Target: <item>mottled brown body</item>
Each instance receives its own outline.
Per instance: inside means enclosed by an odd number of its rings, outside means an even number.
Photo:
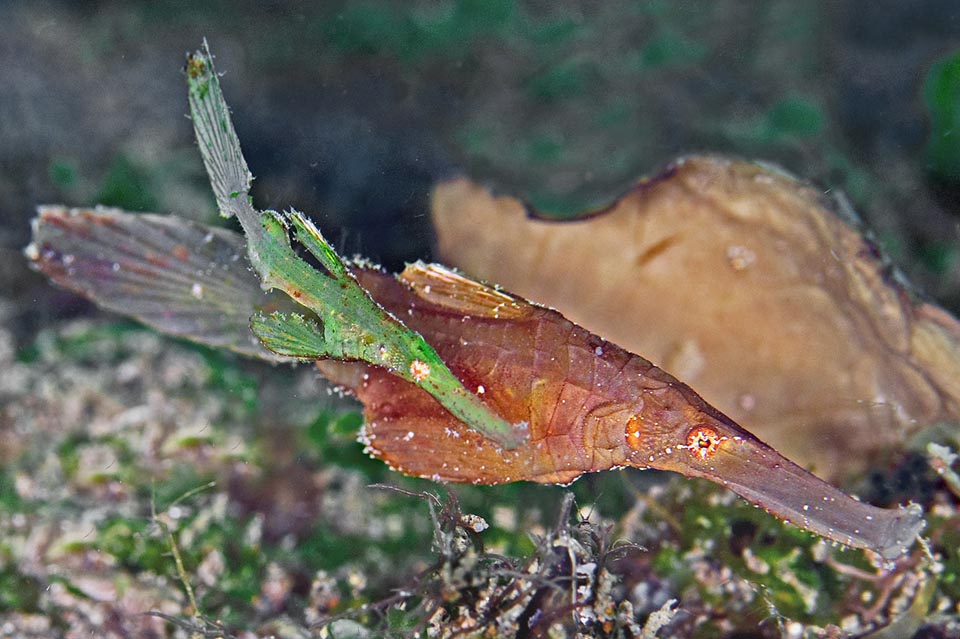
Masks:
[[[432,302],[392,276],[374,271],[363,271],[359,280],[375,299],[426,338],[467,388],[478,393],[489,407],[512,423],[528,422],[529,443],[509,452],[450,418],[448,413],[426,392],[378,368],[358,365],[323,363],[323,372],[351,389],[365,405],[367,421],[364,437],[371,451],[404,472],[451,481],[483,483],[500,483],[523,479],[542,482],[568,483],[583,473],[627,465],[629,454],[624,435],[627,420],[643,407],[645,395],[667,391],[673,380],[644,360],[598,338],[551,310],[524,303],[507,318],[472,314],[454,299],[445,305]]]
[[[847,545],[872,548],[888,559],[900,555],[923,525],[919,508],[885,510],[861,503],[797,466],[702,400],[693,390],[647,361],[575,325],[560,314],[463,277],[441,266],[410,265],[398,278],[373,269],[357,269],[358,280],[382,306],[423,335],[466,386],[480,395],[492,410],[510,422],[527,421],[530,439],[515,450],[506,450],[452,418],[428,393],[378,367],[342,362],[318,362],[321,372],[356,395],[364,404],[365,423],[361,438],[370,453],[404,473],[440,480],[491,484],[523,480],[567,484],[584,473],[626,466],[670,470],[720,483],[779,517]]]
[[[361,283],[380,304],[425,336],[466,387],[479,393],[489,407],[512,423],[524,421],[529,425],[529,442],[516,450],[505,450],[456,421],[426,392],[378,367],[324,361],[320,366],[325,375],[348,388],[364,403],[366,420],[364,440],[371,452],[406,473],[456,482],[495,483],[523,480],[565,484],[585,473],[623,466],[665,467],[664,450],[683,451],[692,428],[707,426],[728,437],[755,438],[706,404],[693,390],[638,355],[632,354],[570,322],[555,311],[505,294],[437,267],[413,265],[398,278],[370,268],[356,272]],[[495,294],[511,301],[498,308],[482,296]]]

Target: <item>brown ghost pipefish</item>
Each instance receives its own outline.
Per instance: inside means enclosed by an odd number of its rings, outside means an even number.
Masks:
[[[862,503],[800,468],[702,400],[692,389],[648,362],[566,320],[561,314],[471,280],[441,266],[412,264],[398,277],[367,266],[350,265],[359,282],[379,304],[425,337],[466,387],[476,392],[487,407],[510,422],[528,422],[529,439],[510,451],[459,422],[426,391],[380,367],[357,362],[317,361],[321,373],[362,400],[366,421],[360,438],[368,452],[402,473],[444,481],[492,484],[523,480],[566,484],[585,473],[629,466],[673,471],[718,482],[778,517],[836,542],[875,551],[886,559],[896,558],[909,547],[923,525],[920,506],[886,510]],[[163,332],[269,359],[272,354],[254,341],[246,328],[250,315],[278,307],[284,300],[264,293],[242,259],[244,240],[240,235],[171,216],[136,215],[112,210],[71,210],[45,206],[38,217],[30,252],[36,267],[60,285],[87,296],[108,309],[131,315]]]
[[[506,450],[452,419],[427,393],[379,368],[338,362],[319,362],[320,371],[355,394],[364,403],[366,420],[361,437],[369,452],[403,473],[440,480],[491,484],[520,480],[562,484],[571,482],[584,473],[628,466],[672,471],[717,482],[781,518],[844,545],[873,549],[888,560],[901,554],[914,540],[922,524],[920,506],[888,510],[861,503],[794,464],[702,400],[692,389],[647,361],[570,322],[560,314],[476,282],[438,265],[410,265],[398,278],[373,270],[358,271],[359,279],[376,300],[424,336],[466,386],[482,394],[487,405],[510,422],[527,421],[530,441],[515,450]]]
[[[859,502],[797,466],[702,400],[692,389],[645,360],[577,326],[558,313],[436,265],[413,264],[397,277],[366,265],[343,265],[318,232],[297,213],[284,218],[270,212],[257,213],[249,203],[249,175],[224,103],[205,113],[193,108],[195,125],[221,211],[228,209],[240,217],[250,244],[240,235],[168,216],[132,215],[117,211],[41,208],[28,254],[38,268],[59,284],[168,333],[262,357],[282,359],[251,339],[248,321],[266,345],[288,358],[316,359],[321,373],[357,396],[364,405],[365,424],[360,438],[368,452],[401,472],[436,480],[492,484],[522,480],[566,484],[585,473],[628,466],[669,470],[718,482],[782,519],[842,544],[869,549],[890,560],[905,552],[924,525],[919,505],[887,510]],[[241,257],[246,252],[256,270],[268,259],[265,248],[278,232],[288,242],[286,220],[308,232],[295,235],[331,270],[342,273],[341,286],[360,286],[383,321],[424,339],[476,404],[496,422],[527,425],[525,437],[509,446],[458,419],[428,386],[432,373],[426,360],[413,360],[409,369],[371,364],[372,358],[351,355],[377,345],[341,326],[356,342],[348,345],[329,344],[326,322],[344,319],[337,309],[322,309],[317,315],[269,316],[262,313],[292,301],[264,291]],[[211,66],[197,66],[206,82],[190,99],[223,101]],[[311,291],[269,282],[301,303]],[[281,253],[282,266],[299,266],[294,252]],[[198,54],[190,62],[209,64],[209,57]]]

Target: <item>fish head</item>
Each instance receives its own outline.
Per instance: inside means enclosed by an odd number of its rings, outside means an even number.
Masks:
[[[881,508],[859,501],[794,463],[729,418],[708,405],[687,387],[672,387],[646,404],[643,416],[628,420],[625,435],[629,462],[632,466],[677,472],[686,476],[704,478],[727,487],[750,502],[783,520],[847,546],[863,548],[876,552],[886,561],[902,555],[911,545],[924,525],[921,508],[914,503],[906,507]]]

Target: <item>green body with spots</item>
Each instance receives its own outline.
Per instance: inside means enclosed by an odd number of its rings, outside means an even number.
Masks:
[[[250,202],[249,189],[252,177],[245,162],[219,84],[208,49],[189,56],[186,69],[190,107],[197,139],[222,216],[237,217],[247,237],[249,260],[266,289],[280,289],[320,320],[318,324],[299,314],[259,314],[251,319],[251,328],[267,347],[280,354],[305,359],[359,360],[379,366],[429,392],[451,414],[485,436],[510,449],[520,445],[526,436],[526,424],[511,424],[491,412],[477,396],[466,390],[428,343],[377,304],[360,285],[316,227],[299,212],[257,211]],[[291,243],[291,236],[319,260],[323,273],[298,256]]]

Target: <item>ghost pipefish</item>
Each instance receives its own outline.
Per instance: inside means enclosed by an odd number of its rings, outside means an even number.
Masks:
[[[253,210],[249,197],[249,177],[207,50],[187,60],[194,125],[221,211],[240,216],[247,237],[168,216],[133,215],[114,210],[67,210],[60,207],[41,207],[28,253],[36,267],[60,285],[76,291],[111,309],[137,318],[163,332],[265,358],[315,360],[323,375],[355,395],[364,405],[365,424],[360,437],[368,452],[402,473],[444,481],[492,484],[523,480],[566,484],[586,473],[628,466],[668,470],[717,482],[782,519],[834,541],[894,559],[907,550],[924,524],[919,505],[884,510],[858,501],[797,466],[702,400],[692,389],[645,360],[573,324],[558,313],[438,265],[412,264],[397,277],[367,265],[343,263],[309,221],[298,213],[285,218]],[[333,297],[313,292],[313,307],[303,308],[304,293],[319,282],[302,268],[268,272],[266,284],[289,295],[266,292],[240,256],[245,253],[262,279],[265,245],[288,242],[289,231],[315,255],[327,272],[355,283],[371,302],[363,321],[389,321],[417,334],[437,357],[404,367],[366,356],[364,334],[343,346],[326,324],[344,320]],[[437,361],[451,375],[471,403],[472,424],[443,403],[444,390],[431,385]],[[526,425],[522,437],[512,438],[503,425]],[[292,251],[282,254],[282,264],[298,259]],[[262,342],[251,341],[248,325]]]
[[[356,281],[354,277],[309,219],[297,212],[256,211],[251,202],[250,187],[253,179],[242,153],[208,48],[204,41],[204,50],[188,56],[185,71],[190,111],[198,144],[222,217],[238,219],[248,239],[247,255],[264,288],[281,290],[320,318],[320,324],[310,324],[299,315],[273,317],[286,329],[310,333],[319,356],[364,361],[386,368],[426,390],[454,416],[509,449],[518,446],[526,438],[526,423],[509,424],[486,408],[475,395],[466,390],[424,339],[383,310]],[[290,239],[294,239],[319,262],[321,269],[314,268],[294,251]]]

